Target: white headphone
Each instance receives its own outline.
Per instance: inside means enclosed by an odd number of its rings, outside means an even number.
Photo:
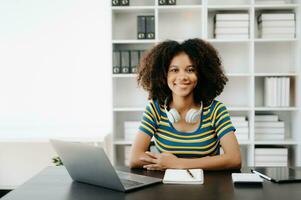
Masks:
[[[201,101],[201,106],[199,110],[193,109],[193,108],[191,109],[186,113],[185,120],[188,123],[196,123],[199,116],[201,116],[203,107],[203,103]],[[168,111],[167,108],[168,98],[165,99],[164,108],[166,113],[169,121],[172,123],[174,123],[178,122],[181,118],[179,112],[174,108],[173,108]]]

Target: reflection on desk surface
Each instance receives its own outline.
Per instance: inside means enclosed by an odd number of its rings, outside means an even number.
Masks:
[[[235,171],[204,171],[204,185],[180,185],[158,184],[132,191],[127,193],[119,192],[92,185],[72,181],[72,180],[64,167],[49,167],[31,179],[27,182],[4,197],[3,200],[72,200],[100,200],[104,199],[113,200],[158,200],[162,199],[171,200],[198,200],[202,199],[223,200],[234,200],[238,199],[249,200],[267,200],[271,199],[276,200],[281,200],[289,198],[291,200],[299,200],[301,195],[301,183],[287,184],[276,184],[265,180],[262,187],[236,187],[232,182],[231,173]],[[124,171],[129,171],[149,176],[163,177],[164,172],[140,170],[130,170],[128,169]]]

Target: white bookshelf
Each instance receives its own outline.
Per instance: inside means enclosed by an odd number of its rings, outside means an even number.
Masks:
[[[217,98],[227,105],[230,115],[234,116],[241,115],[246,116],[249,122],[249,139],[240,142],[244,165],[254,166],[255,146],[273,145],[289,147],[289,164],[295,166],[301,166],[301,136],[300,132],[301,110],[301,88],[300,71],[301,61],[299,57],[301,52],[300,29],[300,1],[294,0],[287,4],[272,5],[256,3],[260,0],[231,0],[227,1],[217,0],[177,0],[177,6],[158,6],[158,0],[130,0],[130,7],[111,7],[112,19],[112,50],[134,50],[149,49],[154,45],[166,39],[176,40],[180,42],[189,38],[201,38],[210,42],[218,51],[222,60],[226,74],[229,80],[222,95]],[[140,121],[147,101],[147,93],[137,86],[135,74],[112,74],[113,86],[113,162],[117,165],[124,165],[124,147],[129,146],[133,143],[124,139],[124,121]],[[284,11],[294,11],[296,15],[296,38],[290,39],[262,39],[258,37],[257,17],[260,13],[267,10]],[[214,14],[221,12],[241,11],[249,14],[249,38],[237,40],[233,39],[217,39],[213,38],[214,20]],[[264,107],[264,78],[269,76],[280,77],[291,77],[290,101],[289,107]],[[275,114],[279,115],[280,120],[285,122],[285,139],[272,141],[255,141],[254,120],[255,114]],[[155,40],[136,40],[137,26],[136,18],[139,15],[155,15]]]

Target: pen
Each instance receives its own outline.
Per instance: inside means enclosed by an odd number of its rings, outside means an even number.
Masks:
[[[186,170],[189,175],[193,178],[194,178],[193,174],[191,173],[189,169]]]

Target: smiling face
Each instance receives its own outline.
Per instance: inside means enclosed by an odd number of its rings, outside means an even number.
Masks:
[[[197,83],[197,77],[196,70],[191,61],[189,57],[186,53],[183,52],[178,54],[171,60],[167,75],[167,81],[168,85],[172,92],[173,96],[175,95],[181,97],[188,97],[189,95],[193,95],[193,89],[196,87]]]

